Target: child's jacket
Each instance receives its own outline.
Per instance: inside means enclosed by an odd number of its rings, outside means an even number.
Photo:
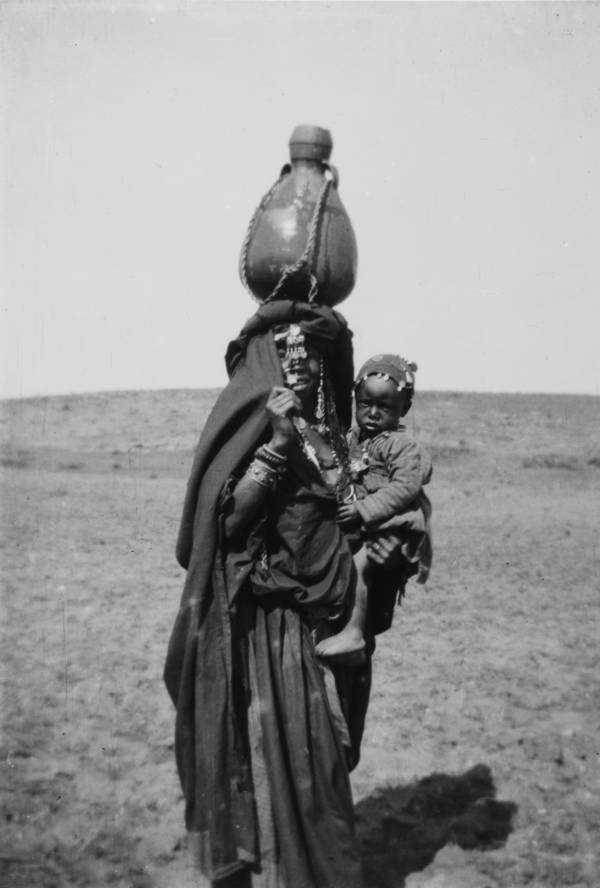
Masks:
[[[404,556],[412,563],[418,562],[418,580],[424,583],[428,575],[432,558],[431,531],[431,505],[423,489],[432,476],[432,461],[426,450],[408,435],[404,426],[395,431],[384,431],[369,439],[360,439],[359,430],[353,430],[349,436],[349,444],[351,464],[357,498],[356,505],[367,536],[390,531],[405,538],[402,549]]]

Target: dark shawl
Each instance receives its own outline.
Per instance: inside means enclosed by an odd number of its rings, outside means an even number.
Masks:
[[[176,708],[176,759],[186,801],[186,823],[188,830],[208,836],[211,847],[204,856],[211,858],[213,877],[223,877],[238,867],[238,848],[253,846],[252,836],[242,834],[246,824],[252,823],[252,787],[245,748],[236,711],[230,617],[221,579],[222,569],[217,542],[217,514],[219,498],[224,485],[235,469],[248,461],[258,442],[267,435],[266,402],[273,385],[283,385],[282,371],[270,328],[278,324],[298,322],[324,357],[333,387],[340,421],[346,428],[350,422],[353,373],[351,334],[343,317],[330,308],[287,300],[262,305],[227,349],[226,364],[231,379],[217,400],[202,432],[189,479],[176,550],[179,563],[187,569],[186,581],[169,644],[164,675],[167,688]]]

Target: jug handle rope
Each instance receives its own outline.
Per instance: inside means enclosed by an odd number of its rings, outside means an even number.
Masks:
[[[317,200],[310,225],[305,249],[299,259],[292,265],[284,266],[282,275],[272,292],[265,298],[264,304],[275,299],[289,278],[296,274],[306,265],[312,262],[319,225],[329,190],[336,178],[328,165],[323,164],[324,168],[325,179]],[[291,168],[285,164],[278,179],[261,200],[250,221],[243,244],[240,259],[240,276],[243,284],[250,293],[256,299],[249,286],[246,272],[247,258],[251,236],[258,216],[283,178],[288,175]],[[310,277],[311,286],[308,295],[308,301],[313,302],[317,296],[318,290],[316,276],[311,272]]]
[[[257,219],[275,190],[283,180],[291,171],[291,166],[287,164],[282,167],[279,177],[261,199],[252,216],[249,223],[243,243],[240,256],[239,267],[240,277],[244,286],[255,300],[258,301],[251,290],[247,280],[247,258],[251,236],[253,232]]]

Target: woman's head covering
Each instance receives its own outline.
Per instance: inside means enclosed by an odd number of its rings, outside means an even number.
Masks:
[[[392,379],[397,385],[399,391],[408,391],[411,395],[414,391],[415,375],[418,368],[414,362],[410,362],[398,355],[388,354],[379,354],[368,359],[359,370],[355,383],[355,388],[368,377],[374,375],[379,377]]]
[[[337,415],[343,429],[350,427],[353,374],[352,335],[343,316],[329,307],[290,300],[282,300],[262,305],[244,326],[239,336],[229,344],[225,359],[230,381],[218,398],[205,424],[196,452],[188,484],[177,544],[177,556],[181,565],[187,568],[196,561],[205,565],[211,562],[210,541],[214,535],[216,503],[220,490],[231,473],[248,457],[268,428],[265,406],[271,389],[284,383],[282,370],[272,330],[275,326],[294,323],[299,325],[305,334],[323,356],[333,392]]]
[[[235,373],[251,339],[276,327],[289,324],[297,324],[309,341],[325,360],[326,373],[332,384],[338,418],[343,427],[349,427],[351,420],[351,399],[353,383],[353,359],[352,336],[346,321],[341,314],[327,306],[306,303],[295,300],[278,300],[263,304],[244,326],[239,336],[229,344],[226,355],[226,366],[230,377]]]

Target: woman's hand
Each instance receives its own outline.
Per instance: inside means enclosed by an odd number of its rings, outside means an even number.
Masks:
[[[337,523],[348,529],[359,524],[361,520],[356,504],[353,502],[351,503],[345,503],[339,506],[336,515]]]
[[[368,559],[373,563],[385,569],[392,569],[400,563],[402,555],[401,548],[401,543],[397,540],[392,540],[383,536],[381,539],[371,542],[367,542],[366,546]]]
[[[277,452],[286,453],[295,435],[294,427],[289,415],[301,413],[302,405],[297,395],[292,390],[277,386],[272,389],[266,404],[266,411],[273,430],[273,437],[268,445]]]

